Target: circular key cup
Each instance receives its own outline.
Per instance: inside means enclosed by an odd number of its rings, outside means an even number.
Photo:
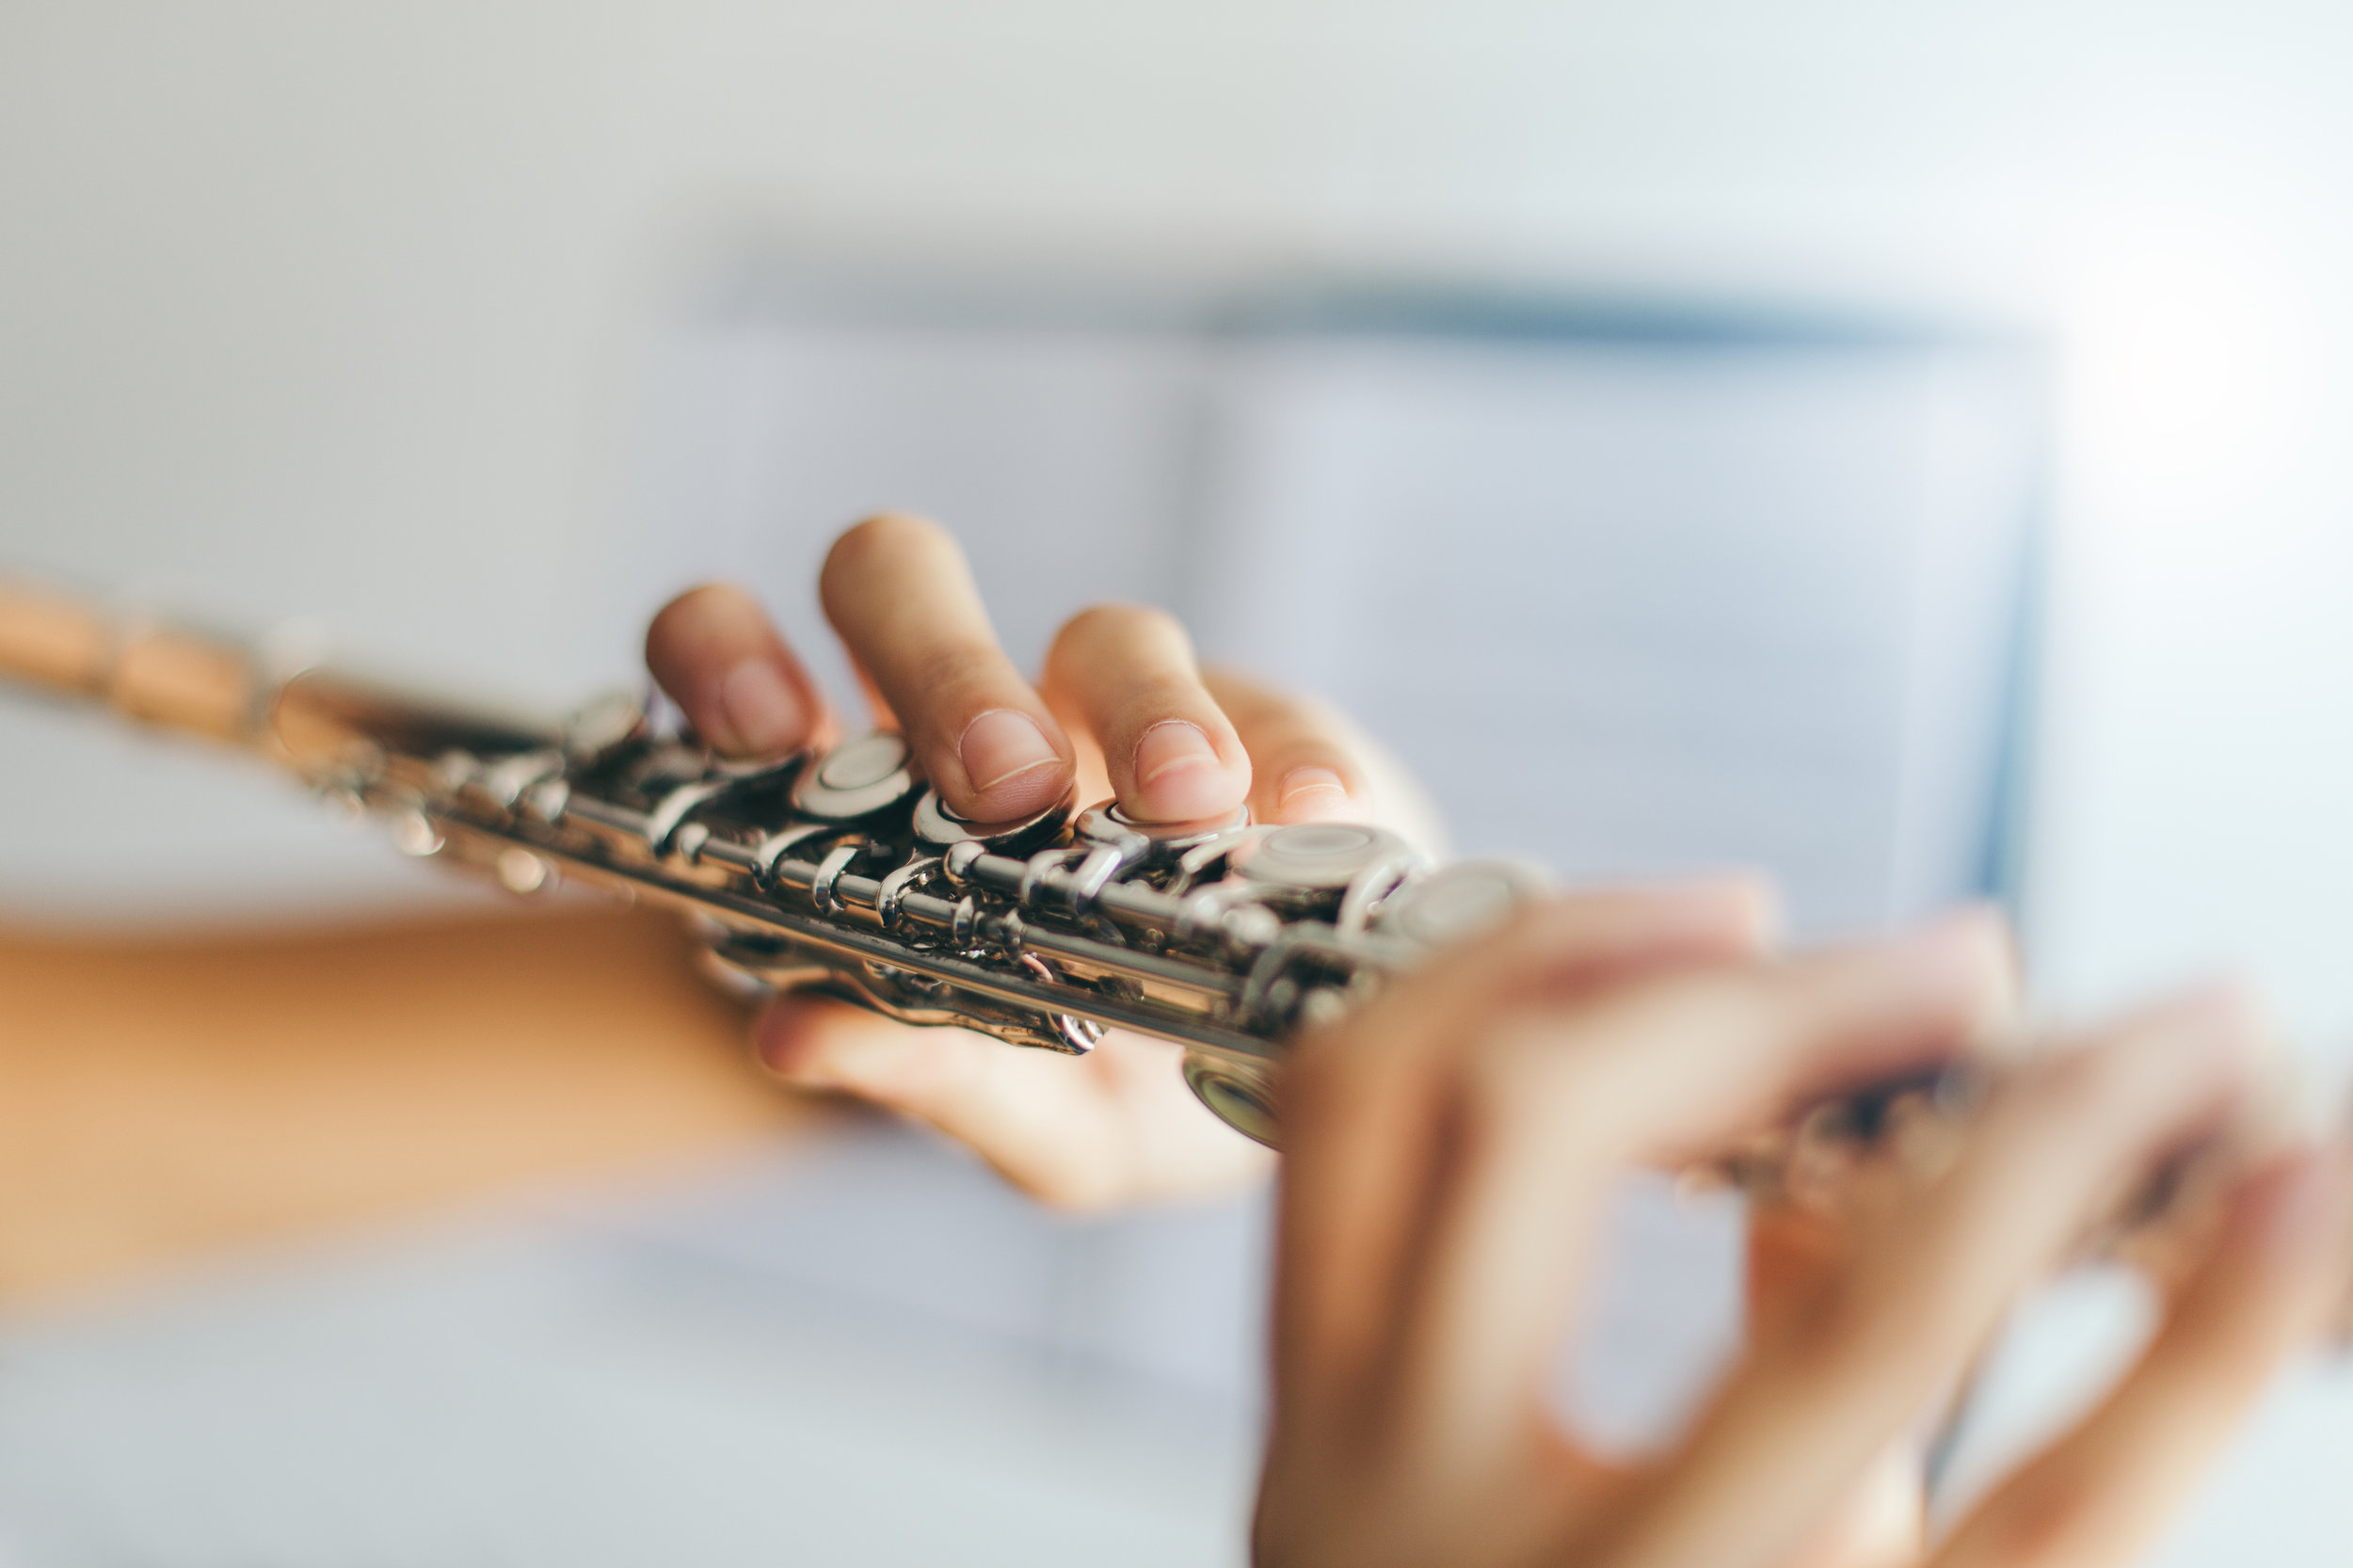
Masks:
[[[1279,1148],[1279,1129],[1271,1075],[1266,1068],[1217,1058],[1201,1051],[1188,1051],[1182,1061],[1182,1077],[1202,1104],[1226,1125],[1262,1145]]]
[[[1414,880],[1383,902],[1375,922],[1378,930],[1433,947],[1451,945],[1502,923],[1518,905],[1548,892],[1549,880],[1533,868],[1509,860],[1487,859],[1457,862]]]
[[[893,732],[877,731],[841,744],[801,773],[792,789],[792,805],[804,815],[829,822],[851,822],[872,816],[906,799],[919,789],[920,779],[904,738]]]
[[[1363,872],[1411,854],[1404,840],[1381,828],[1351,824],[1312,823],[1278,827],[1236,848],[1230,861],[1234,872],[1251,881],[1305,892],[1337,892],[1344,889]]]
[[[952,812],[935,787],[926,790],[915,808],[912,826],[919,843],[938,854],[961,842],[975,841],[996,854],[1016,855],[1043,845],[1058,836],[1075,802],[1075,792],[1031,817],[998,823],[974,823]]]
[[[1080,813],[1074,824],[1076,837],[1091,844],[1131,850],[1136,857],[1172,858],[1196,846],[1250,824],[1249,811],[1245,805],[1225,817],[1176,823],[1139,823],[1128,817],[1114,801],[1105,801]]]

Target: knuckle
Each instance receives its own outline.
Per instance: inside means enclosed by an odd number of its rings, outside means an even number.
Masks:
[[[2163,1112],[2147,1085],[2135,1083],[2131,1064],[2118,1054],[2096,1048],[2077,1051],[2036,1066],[2025,1078],[2000,1090],[1977,1139],[1977,1154],[1967,1165],[1990,1194],[2009,1194],[2021,1172],[2039,1172],[2040,1193],[2046,1201],[2063,1192],[2073,1198],[2130,1160]]]
[[[952,546],[952,539],[944,528],[931,520],[913,513],[887,512],[868,517],[840,533],[830,548],[821,572],[821,581],[830,583],[867,572],[920,549],[945,544]]]
[[[1173,716],[1195,722],[1204,716],[1198,688],[1180,675],[1163,672],[1145,673],[1123,684],[1116,694],[1118,712],[1113,729],[1131,729],[1137,733]]]
[[[1931,1293],[1929,1302],[1895,1298],[1881,1279],[1865,1272],[1843,1271],[1818,1284],[1799,1309],[1787,1313],[1776,1336],[1775,1355],[1785,1373],[1800,1386],[1818,1387],[1877,1381],[1896,1368],[1917,1364],[1923,1349],[1938,1336]]]
[[[2097,1493],[2078,1476],[2038,1476],[2023,1480],[2004,1503],[1999,1514],[1988,1523],[1995,1538],[1991,1560],[2023,1568],[2073,1561],[2087,1531],[2094,1525],[2099,1510]]]
[[[1353,782],[1360,772],[1360,750],[1345,728],[1326,712],[1307,702],[1287,700],[1266,712],[1253,727],[1253,750],[1278,773],[1299,766],[1315,765],[1332,768]]]
[[[1164,610],[1126,601],[1103,601],[1081,610],[1064,622],[1050,646],[1049,660],[1081,659],[1107,648],[1156,644],[1189,649],[1189,639],[1181,622]]]
[[[1007,683],[1016,680],[996,650],[961,644],[948,644],[927,651],[910,669],[910,688],[905,699],[909,707],[949,717],[964,713],[976,715],[985,708],[1004,705],[1008,699]]]
[[[1340,742],[1303,719],[1289,717],[1254,730],[1252,750],[1268,769],[1271,780],[1279,783],[1282,776],[1300,767],[1321,767],[1337,773],[1352,787],[1358,783],[1356,760]]]
[[[686,589],[661,607],[648,623],[646,644],[649,658],[682,650],[720,625],[759,616],[757,602],[745,589],[729,583],[711,582]]]
[[[748,598],[746,590],[731,583],[714,581],[697,584],[676,595],[655,616],[656,622],[691,616],[717,605],[728,605]]]
[[[1253,754],[1266,763],[1283,767],[1324,760],[1342,749],[1328,731],[1317,723],[1310,712],[1287,699],[1277,698],[1241,706],[1221,699],[1221,707],[1248,736]]]
[[[2033,1127],[2083,1128],[2113,1119],[2133,1086],[2133,1064],[2123,1053],[2109,1048],[2075,1049],[2042,1065],[2022,1087],[2020,1117]]]

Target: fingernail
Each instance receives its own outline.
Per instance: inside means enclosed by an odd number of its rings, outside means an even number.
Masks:
[[[1167,720],[1150,727],[1137,742],[1133,756],[1138,789],[1144,796],[1144,810],[1157,820],[1180,821],[1210,816],[1234,808],[1244,787],[1230,776],[1205,733],[1197,726],[1182,720]]]
[[[740,750],[752,754],[782,750],[800,743],[807,735],[808,716],[799,696],[770,660],[755,656],[739,663],[724,677],[719,690],[720,709]]]
[[[1278,790],[1276,807],[1278,813],[1288,818],[1304,813],[1319,815],[1346,811],[1351,804],[1346,784],[1334,770],[1318,766],[1302,766],[1292,770],[1283,777]]]
[[[1216,768],[1221,764],[1204,731],[1191,723],[1171,719],[1150,727],[1138,741],[1135,750],[1135,770],[1139,785],[1149,786],[1165,776],[1202,766]]]
[[[970,720],[959,742],[958,756],[975,792],[984,792],[1021,773],[1062,760],[1036,723],[1025,713],[1012,710],[994,710]]]

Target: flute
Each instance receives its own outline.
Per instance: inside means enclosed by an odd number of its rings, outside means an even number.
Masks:
[[[280,669],[255,645],[156,621],[117,616],[86,600],[0,580],[0,676],[257,753],[290,770],[328,803],[384,819],[401,852],[480,870],[518,895],[579,882],[695,915],[712,972],[738,992],[819,989],[911,1024],[961,1026],[1017,1045],[1084,1053],[1112,1027],[1181,1043],[1185,1079],[1209,1110],[1256,1140],[1275,1141],[1273,1078],[1284,1043],[1305,1025],[1337,1015],[1425,952],[1501,916],[1543,885],[1526,867],[1488,860],[1435,868],[1392,832],[1355,824],[1260,825],[1247,818],[1177,824],[1132,823],[1111,802],[1080,810],[1074,796],[1014,823],[967,822],[927,785],[899,735],[877,730],[830,749],[745,762],[717,759],[690,733],[653,722],[637,694],[611,693],[555,724],[518,719],[317,668]]]
[[[0,676],[258,753],[289,769],[326,801],[384,820],[402,853],[481,870],[520,896],[575,882],[687,911],[705,938],[706,969],[739,994],[820,990],[912,1025],[962,1027],[1016,1045],[1080,1054],[1113,1028],[1179,1043],[1184,1080],[1210,1112],[1260,1144],[1279,1143],[1278,1068],[1299,1031],[1344,1015],[1438,950],[1496,925],[1548,884],[1528,865],[1493,858],[1435,865],[1393,833],[1360,824],[1257,824],[1247,817],[1176,824],[1134,823],[1109,801],[1080,809],[1074,796],[1017,822],[971,823],[948,808],[894,732],[875,731],[820,753],[743,761],[716,758],[689,732],[655,722],[638,695],[609,694],[556,724],[513,719],[318,668],[280,667],[256,646],[165,623],[113,616],[86,600],[0,579]],[[1861,1087],[1760,1133],[1692,1177],[1729,1180],[1761,1198],[1834,1207],[1868,1168],[1918,1171],[1942,1160],[2000,1067],[1967,1056],[1901,1080]],[[2173,1162],[2126,1201],[2087,1245],[2156,1260],[2180,1250],[2216,1192],[2277,1138],[2241,1129]]]

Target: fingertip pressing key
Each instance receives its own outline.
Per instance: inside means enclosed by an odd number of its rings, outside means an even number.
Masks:
[[[1166,719],[1148,727],[1135,744],[1133,767],[1134,788],[1146,821],[1191,821],[1224,815],[1239,806],[1246,791],[1246,781],[1236,778],[1200,726],[1181,719]]]
[[[1108,602],[1073,616],[1058,633],[1047,659],[1046,688],[1100,745],[1109,782],[1122,808],[1139,822],[1186,822],[1229,815],[1248,798],[1253,762],[1225,714],[1202,684],[1189,638],[1180,624],[1163,612],[1144,606]]]
[[[648,668],[696,730],[716,751],[750,758],[782,752],[821,741],[827,723],[823,698],[751,595],[729,584],[712,584],[691,589],[672,600],[654,617],[648,630],[645,650]]]
[[[904,729],[907,742],[951,812],[970,821],[996,822],[1030,816],[1053,805],[1069,788],[1075,772],[1073,748],[1044,703],[1003,655],[963,554],[949,533],[922,517],[892,513],[872,518],[842,534],[830,551],[820,580],[821,601],[853,656]]]
[[[1064,760],[1032,716],[1013,709],[995,709],[977,715],[967,724],[958,741],[958,757],[973,792],[995,807],[1006,807],[1001,815],[1017,815],[1034,794],[1041,806],[1058,793],[1069,769]]]
[[[1284,823],[1353,819],[1364,814],[1364,809],[1353,797],[1346,782],[1334,769],[1308,764],[1291,769],[1277,783],[1274,815]]]
[[[789,749],[808,736],[814,727],[803,703],[771,659],[755,655],[740,661],[725,677],[719,686],[719,704],[734,743],[728,749],[755,755]]]

